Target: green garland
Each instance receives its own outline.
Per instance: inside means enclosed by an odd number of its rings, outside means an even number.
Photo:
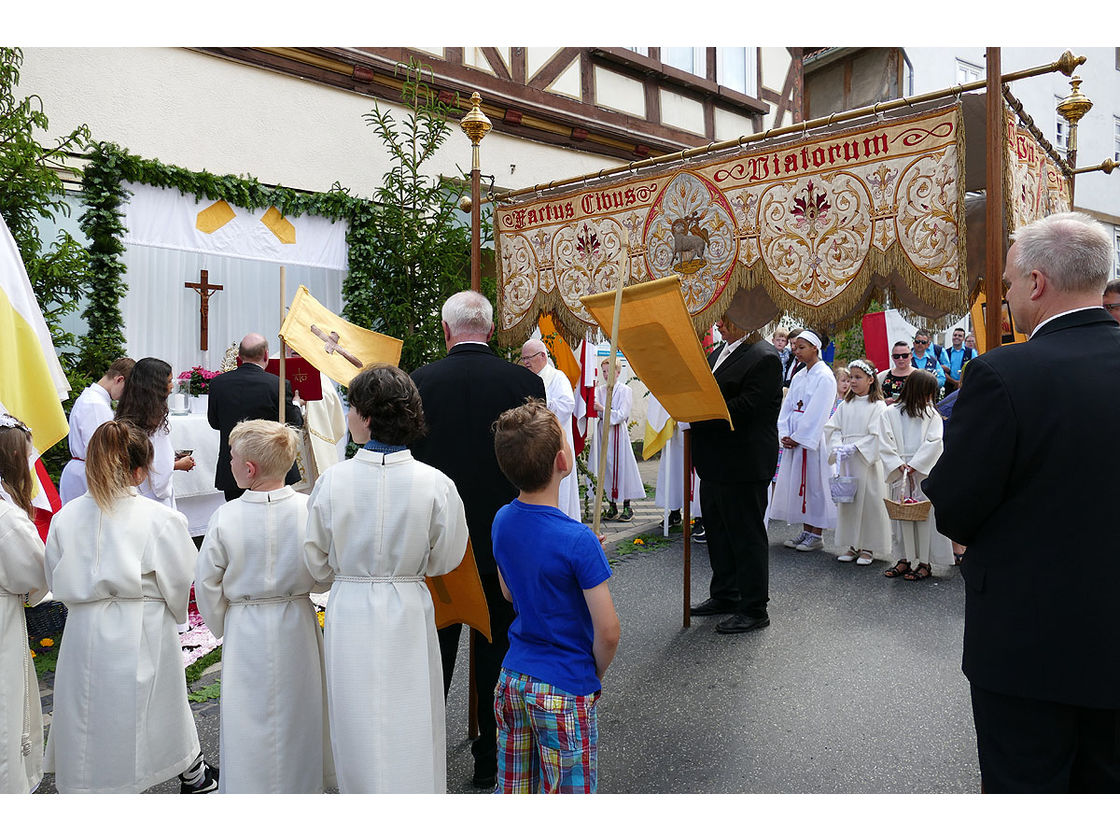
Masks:
[[[336,182],[328,193],[307,193],[280,186],[266,186],[256,179],[194,171],[133,155],[111,142],[99,142],[90,146],[90,158],[83,175],[82,188],[88,208],[79,221],[90,242],[92,285],[89,305],[83,314],[89,328],[81,343],[81,366],[86,379],[97,379],[125,349],[120,303],[127,288],[122,278],[124,267],[118,257],[125,250],[122,241],[125,231],[122,207],[127,198],[126,182],[177,189],[180,193],[219,200],[253,211],[274,206],[285,216],[314,215],[348,222],[349,274],[344,292],[369,287],[373,282],[370,261],[361,244],[361,227],[374,219],[373,203],[353,196]]]

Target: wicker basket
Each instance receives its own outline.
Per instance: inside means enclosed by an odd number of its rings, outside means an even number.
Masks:
[[[928,519],[931,504],[928,500],[905,502],[900,502],[889,499],[883,499],[889,519],[899,521],[924,521]]]
[[[67,614],[67,609],[61,601],[46,601],[34,607],[25,607],[25,614],[28,636],[34,638],[54,636],[63,631]]]

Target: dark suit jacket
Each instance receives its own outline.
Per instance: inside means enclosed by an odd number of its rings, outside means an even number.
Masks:
[[[946,435],[944,453],[922,486],[935,508],[938,530],[969,548],[961,567],[966,586],[963,670],[972,683],[992,692],[1091,707],[1120,708],[1120,576],[1116,572],[1116,541],[1113,536],[1120,479],[1117,432],[1120,427],[1120,326],[1099,308],[1066,314],[1042,326],[1027,343],[996,348],[971,360]]]
[[[215,474],[215,488],[225,491],[238,489],[230,468],[229,435],[235,425],[242,420],[256,419],[277,420],[279,413],[279,377],[252,363],[245,363],[238,368],[220,375],[211,381],[208,402],[208,423],[220,432],[220,445]],[[301,411],[292,403],[293,396],[290,384],[285,384],[286,398],[285,423],[302,428],[303,422]],[[284,479],[287,484],[297,483],[300,479],[299,469],[294,463]]]
[[[700,479],[732,483],[768,481],[772,479],[777,464],[778,440],[776,424],[782,401],[782,366],[778,351],[768,342],[760,340],[750,345],[745,340],[715,371],[714,376],[728,407],[735,431],[722,419],[691,424],[693,462]],[[721,351],[719,347],[708,357],[709,365],[714,365]]]
[[[452,347],[445,358],[417,369],[412,375],[422,399],[428,434],[410,446],[415,458],[442,471],[453,480],[465,505],[467,522],[479,574],[497,574],[492,550],[491,529],[495,513],[519,494],[500,470],[495,454],[492,425],[504,411],[522,404],[529,397],[546,398],[542,378],[526,368],[501,359],[489,347],[479,344],[459,344]]]

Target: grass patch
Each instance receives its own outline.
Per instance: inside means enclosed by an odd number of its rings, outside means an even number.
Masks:
[[[221,691],[221,680],[219,679],[208,685],[188,693],[188,699],[192,702],[197,703],[219,698]]]
[[[197,681],[205,670],[211,665],[221,660],[221,646],[206,654],[190,665],[186,667],[185,672],[187,685],[190,685]]]

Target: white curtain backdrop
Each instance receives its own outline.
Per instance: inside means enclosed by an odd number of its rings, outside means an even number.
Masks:
[[[133,193],[125,209],[124,264],[128,290],[122,304],[127,350],[133,359],[152,356],[168,361],[176,375],[196,364],[216,370],[229,346],[250,332],[258,332],[268,338],[273,356],[279,349],[278,330],[283,318],[283,309],[302,284],[331,311],[341,313],[341,286],[346,273],[346,224],[312,216],[300,216],[286,220],[294,227],[295,242],[283,243],[260,222],[266,211],[231,207],[235,216],[210,234],[197,230],[197,215],[215,202],[171,190],[130,183],[125,186]],[[200,282],[200,270],[207,270],[209,284],[224,286],[209,298],[208,352],[200,350],[200,295],[183,284]],[[281,301],[280,266],[286,267],[286,300]]]
[[[175,375],[197,364],[215,371],[228,347],[250,332],[259,332],[269,340],[271,354],[276,355],[279,347],[278,331],[283,318],[280,291],[280,266],[275,263],[129,244],[122,255],[128,291],[122,303],[128,356],[137,359],[152,355],[170,363]],[[341,289],[346,270],[289,265],[286,272],[287,305],[302,283],[313,296],[334,312],[342,312]],[[225,287],[211,296],[209,308],[209,351],[205,355],[199,348],[199,292],[183,287],[186,282],[198,282],[200,269],[208,270],[208,282]]]

